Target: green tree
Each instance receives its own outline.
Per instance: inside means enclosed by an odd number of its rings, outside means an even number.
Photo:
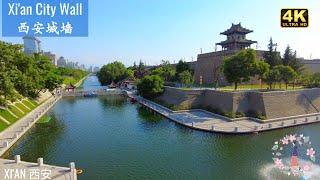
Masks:
[[[308,87],[312,88],[316,87],[320,87],[320,72],[316,72],[318,73],[313,73],[315,74],[311,75],[310,79],[310,83]]]
[[[190,68],[189,64],[181,59],[177,64],[176,67],[176,74],[178,75],[183,72],[186,71],[192,72],[191,68]]]
[[[14,86],[10,79],[4,72],[0,72],[0,101],[0,105],[6,105],[7,100],[9,100],[13,99],[14,95],[15,95]],[[2,96],[3,98],[3,99],[1,98]]]
[[[114,82],[116,83],[126,78],[127,74],[127,70],[125,66],[121,62],[117,61],[113,62],[103,66],[97,74],[99,80],[102,85],[108,85],[112,82]]]
[[[263,79],[265,75],[269,70],[270,65],[267,63],[263,61],[257,61],[256,63],[255,74],[258,76],[259,80],[263,80]],[[260,83],[260,88],[262,88],[262,83]]]
[[[263,55],[264,60],[265,58],[265,62],[269,64],[271,68],[277,65],[281,64],[281,59],[280,54],[276,51],[275,44],[274,45],[273,41],[271,37],[268,45],[268,51],[266,51]]]
[[[166,81],[172,81],[174,79],[176,71],[175,70],[171,64],[167,61],[162,60],[162,64],[158,68],[154,69],[151,73],[151,75],[157,75],[161,77]]]
[[[226,78],[229,83],[234,83],[235,89],[236,90],[238,86],[239,83],[249,81],[251,76],[255,75],[256,61],[256,55],[254,50],[250,49],[245,49],[247,50],[242,50],[235,55],[232,56],[225,59],[223,63],[223,72]]]
[[[265,75],[263,78],[264,82],[266,82],[269,87],[270,91],[272,88],[273,84],[279,81],[280,81],[280,73],[278,69],[274,68],[274,69],[269,70]]]
[[[135,78],[134,75],[134,70],[130,69],[127,69],[127,75],[126,76],[130,78]]]
[[[297,77],[297,73],[289,66],[280,65],[275,67],[279,70],[280,74],[280,78],[284,83],[285,81],[286,88],[287,90],[288,83],[292,81]]]
[[[162,78],[160,76],[156,75],[149,75],[151,76],[146,76],[139,81],[137,85],[137,89],[139,94],[144,97],[147,98],[154,98],[162,94],[164,90],[164,82]]]
[[[299,74],[301,74],[303,70],[303,65],[300,60],[296,57],[296,52],[293,52],[289,45],[288,45],[286,49],[285,50],[282,60],[282,64],[286,66],[290,66],[293,70]]]
[[[184,84],[185,85],[189,85],[193,83],[193,75],[189,72],[191,71],[186,70],[182,72],[179,74],[179,79],[180,83]]]
[[[148,74],[148,72],[145,67],[144,63],[140,60],[139,64],[140,65],[136,66],[135,62],[133,68],[134,72],[134,76],[139,79],[143,78],[144,76]]]

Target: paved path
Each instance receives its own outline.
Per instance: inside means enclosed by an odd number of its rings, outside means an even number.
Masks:
[[[46,172],[45,170],[51,173],[49,178],[59,180],[75,180],[77,179],[75,167],[74,163],[70,163],[70,168],[47,165],[43,165],[43,159],[39,157],[38,163],[20,162],[20,156],[18,155],[15,160],[0,159],[0,179],[5,179],[7,174],[9,173],[8,169],[12,169],[15,171],[26,171],[26,176],[24,179],[33,179],[28,176],[34,171],[38,171],[38,174],[42,172]],[[46,101],[35,109],[19,120],[0,133],[0,157],[23,136],[41,117],[43,115],[62,97],[57,95],[56,97],[51,97]],[[22,179],[24,178],[15,178],[18,179]]]
[[[169,109],[158,104],[140,97],[136,97],[139,103],[168,118],[178,123],[191,128],[205,131],[225,133],[235,134],[248,133],[255,133],[263,131],[266,131],[295,126],[308,124],[320,122],[320,114],[314,114],[306,116],[287,118],[285,119],[266,122],[260,122],[253,120],[249,118],[244,118],[234,121],[222,116],[206,111],[198,109],[185,111],[173,111]]]

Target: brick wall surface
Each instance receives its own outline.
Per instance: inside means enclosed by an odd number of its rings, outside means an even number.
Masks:
[[[211,107],[212,109],[216,108],[228,112],[246,112],[250,110],[263,113],[268,118],[275,118],[299,115],[319,112],[320,108],[320,88],[291,91],[283,91],[265,92],[249,91],[229,92],[225,92],[205,89],[201,90],[183,90],[170,87],[166,87],[163,95],[158,99],[160,99],[168,103],[176,105],[183,109]]]

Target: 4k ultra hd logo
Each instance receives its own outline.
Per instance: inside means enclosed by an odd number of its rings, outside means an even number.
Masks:
[[[281,27],[287,28],[290,27],[308,27],[309,24],[309,20],[308,9],[282,9],[281,12]]]

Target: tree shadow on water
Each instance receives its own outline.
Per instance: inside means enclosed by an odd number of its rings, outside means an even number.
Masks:
[[[64,124],[60,121],[58,117],[52,113],[48,115],[52,118],[48,123],[34,124],[36,125],[20,139],[18,141],[10,150],[5,153],[2,157],[12,159],[14,158],[14,155],[21,155],[22,161],[27,161],[36,162],[37,158],[41,157],[45,158],[49,151],[55,151],[56,143],[63,133],[64,129],[65,129]]]
[[[142,123],[147,124],[158,124],[163,118],[163,117],[157,114],[153,114],[153,112],[150,112],[150,111],[146,109],[141,106],[137,106],[138,116]]]

